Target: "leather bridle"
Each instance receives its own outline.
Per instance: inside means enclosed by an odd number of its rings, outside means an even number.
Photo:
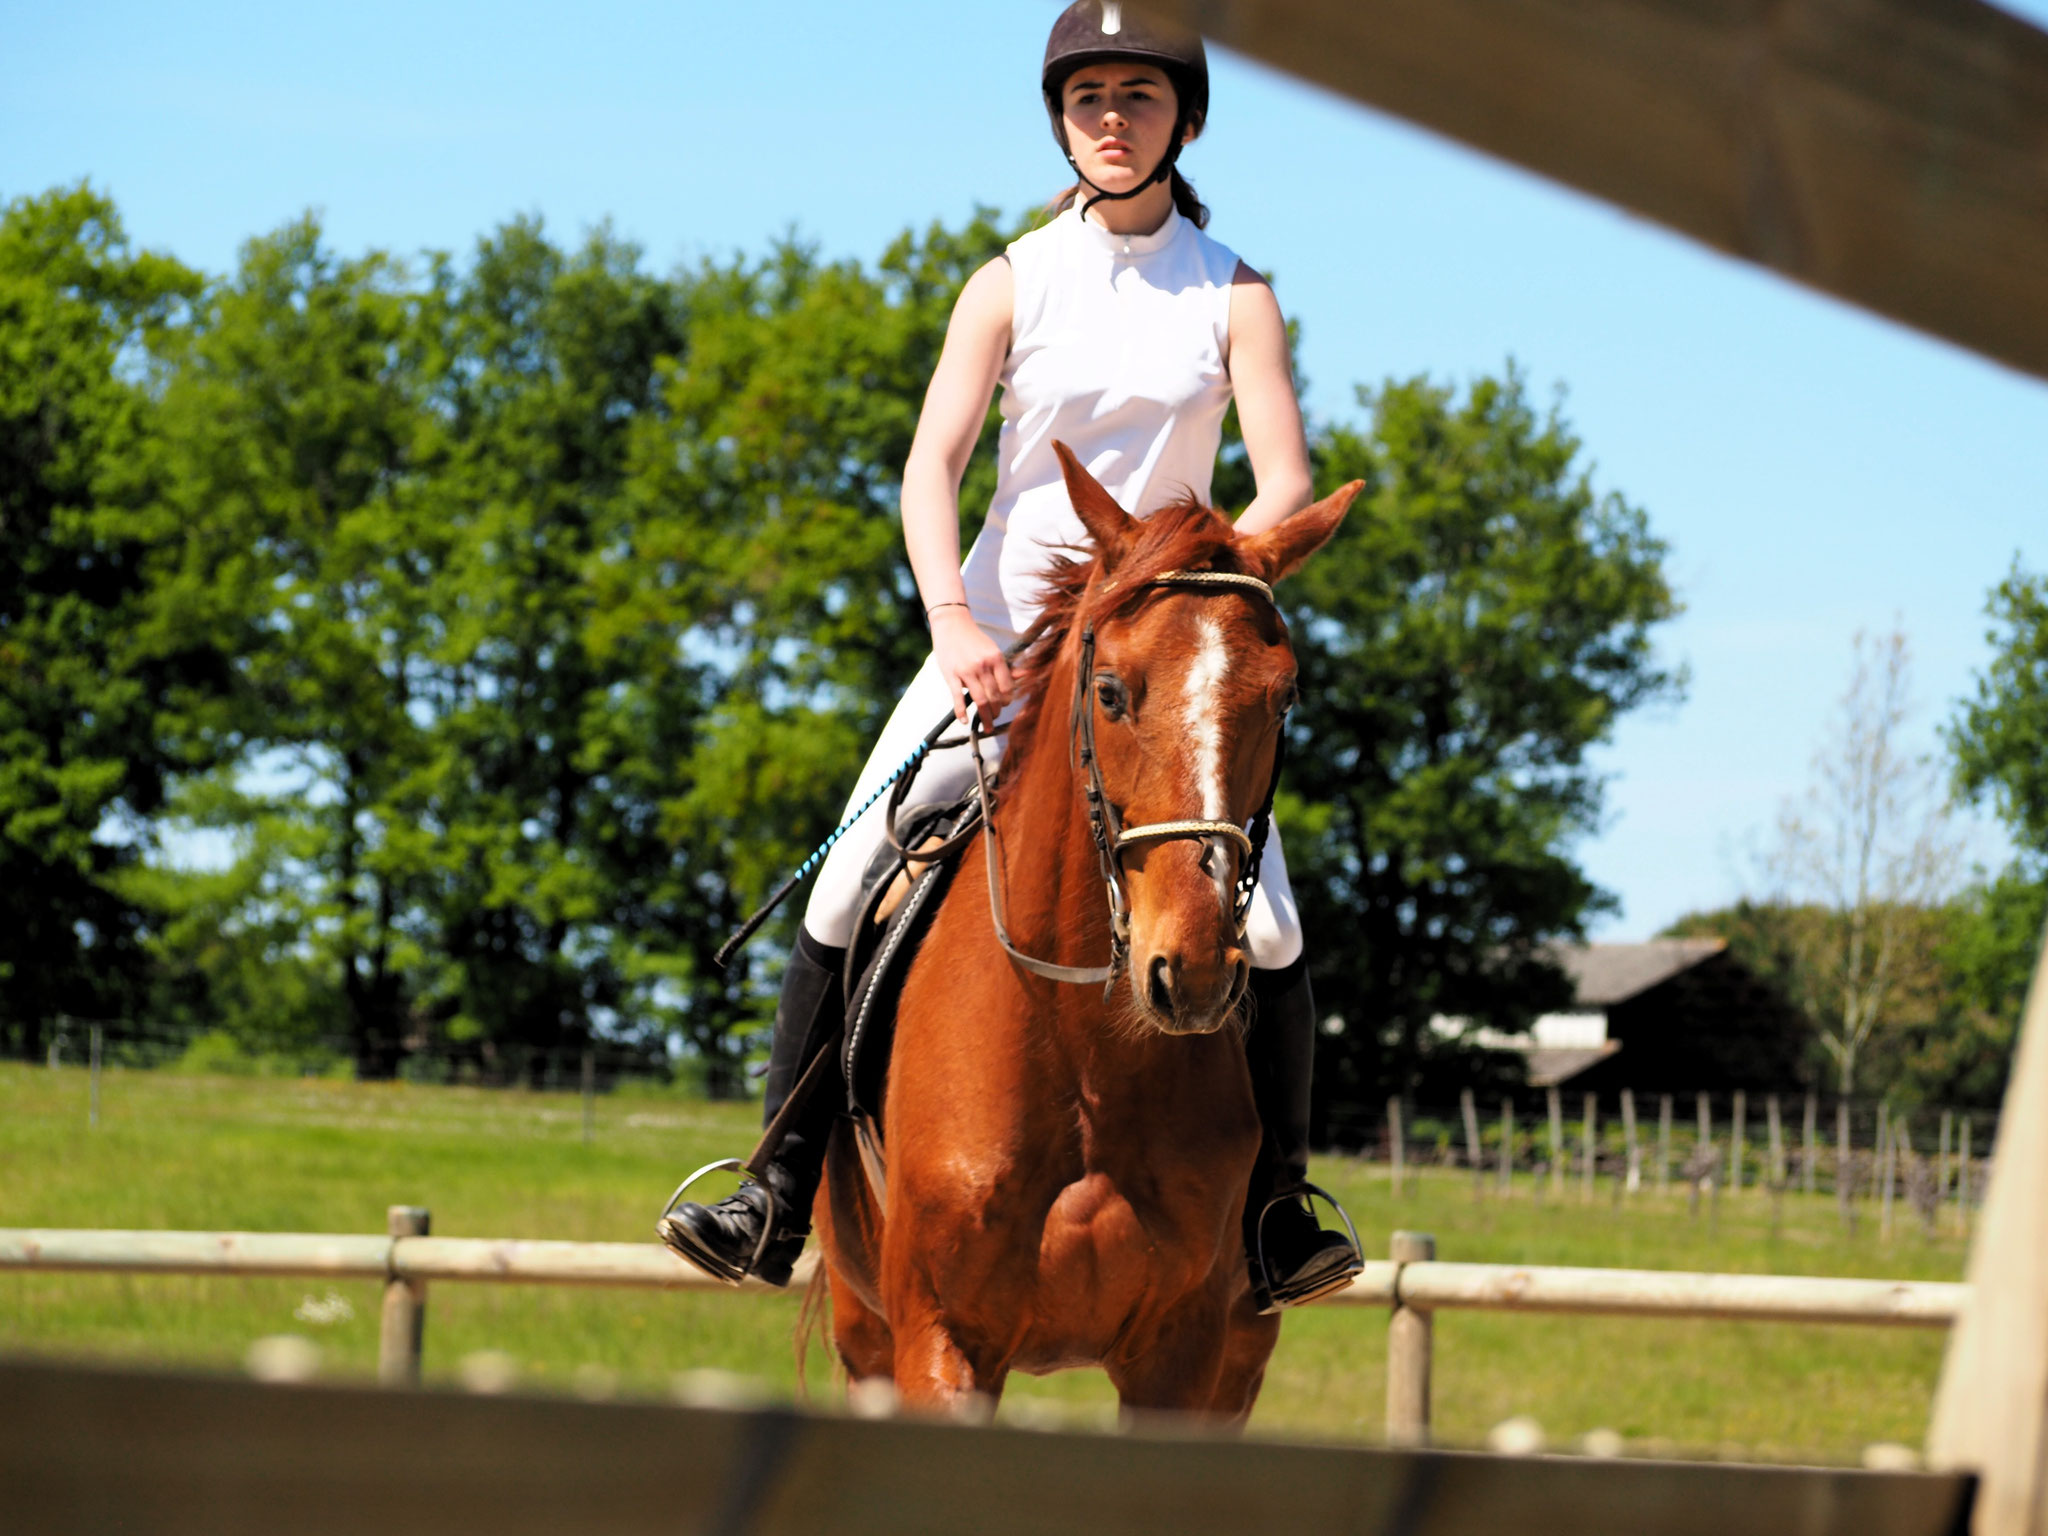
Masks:
[[[987,734],[976,711],[969,710],[968,735],[981,807],[992,923],[999,942],[1013,960],[1032,973],[1054,981],[1079,984],[1104,983],[1106,996],[1129,964],[1131,903],[1121,857],[1134,845],[1164,841],[1221,838],[1236,843],[1243,860],[1233,890],[1233,921],[1238,939],[1245,934],[1284,756],[1286,735],[1283,715],[1266,792],[1247,829],[1236,822],[1191,818],[1126,826],[1109,800],[1100,767],[1095,731],[1094,678],[1095,633],[1092,621],[1084,627],[1071,716],[1071,730],[1087,806],[1091,836],[1097,851],[1110,913],[1111,955],[1107,966],[1078,967],[1055,964],[1021,952],[1008,935],[999,876],[1000,842],[994,819],[995,799],[979,743]],[[1175,570],[1147,579],[1139,587],[1174,587],[1222,593],[1233,590],[1253,592],[1277,607],[1270,584],[1258,578],[1238,573]],[[936,858],[951,850],[936,848],[912,857]]]

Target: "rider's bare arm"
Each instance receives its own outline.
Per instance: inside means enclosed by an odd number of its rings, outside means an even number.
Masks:
[[[1240,535],[1265,531],[1308,505],[1313,496],[1312,477],[1302,421],[1291,372],[1284,318],[1271,288],[1256,272],[1241,262],[1230,293],[1228,366],[1257,495],[1235,523]]]
[[[1008,261],[999,256],[970,277],[957,298],[940,358],[928,387],[902,480],[902,518],[907,549],[921,597],[929,612],[935,657],[956,701],[964,688],[987,719],[1009,701],[1013,683],[999,648],[981,632],[966,609],[959,565],[958,497],[961,480],[977,440],[1010,346],[1014,286]]]

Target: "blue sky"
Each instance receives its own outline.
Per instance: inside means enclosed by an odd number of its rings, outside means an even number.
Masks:
[[[1183,163],[1216,213],[1212,231],[1274,277],[1284,306],[1302,321],[1311,411],[1351,414],[1353,384],[1424,372],[1459,381],[1517,358],[1545,399],[1559,385],[1601,485],[1643,506],[1668,541],[1687,611],[1662,644],[1693,676],[1685,704],[1627,721],[1599,761],[1612,778],[1608,825],[1581,850],[1590,872],[1624,901],[1604,937],[1643,937],[1685,910],[1731,899],[1745,883],[1744,848],[1803,785],[1857,631],[1903,625],[1914,645],[1925,740],[1986,658],[1981,603],[2013,559],[2048,567],[2048,387],[1693,246],[1652,226],[1239,59],[1217,55],[1211,130]],[[607,217],[657,265],[751,250],[792,228],[832,253],[871,257],[904,226],[1040,202],[1064,180],[1036,96],[1036,68],[1053,2],[747,5],[361,3],[343,6],[81,4],[15,8],[9,22],[10,83],[0,100],[0,196],[88,178],[116,198],[136,239],[218,272],[248,236],[316,208],[339,249],[457,250],[512,214],[538,213],[563,237]],[[2048,0],[2014,7],[2048,23]]]

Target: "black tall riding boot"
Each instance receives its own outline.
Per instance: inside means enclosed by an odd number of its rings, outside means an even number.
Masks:
[[[663,1217],[656,1230],[666,1245],[716,1278],[735,1284],[750,1274],[771,1285],[786,1285],[810,1230],[810,1215],[835,1114],[831,1084],[814,1081],[786,1124],[759,1181],[746,1183],[735,1194],[710,1206],[688,1201]],[[785,973],[772,1037],[764,1100],[764,1125],[772,1123],[819,1052],[830,1049],[843,1027],[841,972],[845,951],[819,943],[801,927]],[[772,1217],[774,1231],[761,1244]]]
[[[1245,1212],[1245,1237],[1254,1296],[1263,1313],[1315,1299],[1349,1282],[1362,1268],[1362,1257],[1346,1234],[1321,1229],[1306,1198],[1315,1013],[1305,957],[1282,969],[1251,971],[1251,1011],[1245,1046],[1264,1137],[1250,1185]]]

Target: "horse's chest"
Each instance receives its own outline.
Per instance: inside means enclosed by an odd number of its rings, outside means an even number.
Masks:
[[[1130,1329],[1140,1328],[1214,1286],[1236,1251],[1225,1235],[1235,1227],[1228,1199],[1202,1198],[1204,1191],[1185,1187],[1176,1192],[1151,1179],[1121,1179],[1093,1171],[1060,1189],[1046,1212],[1037,1266],[1036,1333],[1040,1347],[1050,1357],[1072,1350],[1101,1350]]]

